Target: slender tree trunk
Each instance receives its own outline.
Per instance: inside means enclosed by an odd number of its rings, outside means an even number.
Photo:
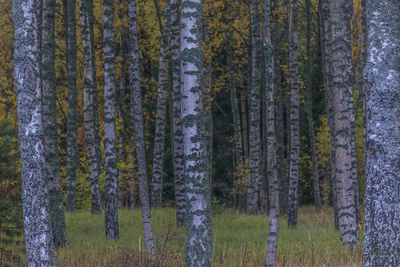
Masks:
[[[321,207],[321,201],[319,183],[318,169],[316,156],[315,137],[313,121],[312,102],[312,77],[311,54],[311,11],[310,13],[311,5],[311,0],[306,0],[307,25],[306,42],[307,58],[306,62],[307,76],[307,113],[308,125],[310,144],[310,149],[312,161],[313,184],[314,198],[314,204],[317,211],[320,211]]]
[[[98,92],[97,92],[96,77],[94,47],[94,39],[93,26],[94,22],[92,1],[88,0],[80,0],[80,12],[84,53],[84,118],[86,142],[87,156],[88,167],[91,187],[92,205],[92,214],[101,214],[101,203],[98,179],[101,169],[101,151],[100,144],[99,121],[97,100]]]
[[[362,223],[361,222],[361,216],[359,200],[359,195],[358,174],[358,169],[356,145],[356,131],[355,118],[354,111],[355,113],[354,104],[354,98],[353,93],[348,99],[351,104],[348,105],[353,106],[351,113],[351,159],[352,173],[354,192],[354,196],[356,215],[356,219],[357,225]]]
[[[260,124],[261,114],[260,104],[261,82],[261,61],[260,26],[260,17],[258,9],[258,0],[250,0],[250,16],[251,20],[250,24],[251,28],[251,40],[252,44],[251,55],[252,60],[251,79],[250,106],[250,123],[249,146],[249,173],[247,195],[247,204],[246,211],[250,214],[255,214],[258,210],[258,186],[261,176],[261,166],[260,162],[261,150],[261,134],[260,130],[261,122]]]
[[[172,71],[172,88],[173,92],[172,101],[172,121],[173,143],[173,156],[175,191],[175,200],[177,224],[179,226],[184,226],[185,224],[186,205],[184,157],[183,142],[183,133],[181,105],[181,98],[180,59],[180,0],[171,0],[170,7],[171,5],[171,49]]]
[[[235,168],[233,169],[234,177],[234,183],[233,196],[235,200],[234,203],[234,207],[237,207],[237,202],[239,198],[239,194],[238,193],[240,188],[237,186],[237,182],[240,177],[236,174],[238,166],[244,167],[244,159],[243,150],[242,135],[240,119],[240,113],[237,96],[237,91],[234,71],[233,66],[233,59],[232,48],[230,44],[227,44],[227,60],[229,79],[230,95],[231,105],[233,120],[234,138],[235,142],[234,151],[234,160],[235,158],[234,164]]]
[[[261,103],[261,143],[262,147],[261,166],[261,179],[260,186],[261,186],[260,209],[262,213],[267,215],[269,212],[269,205],[268,200],[269,202],[268,177],[268,150],[267,146],[269,145],[263,140],[267,140],[267,133],[266,129],[267,129],[266,123],[267,119],[267,108],[265,99],[267,94],[266,90],[265,85],[262,86]],[[262,84],[265,84],[265,78],[263,77]],[[264,56],[262,62],[265,62]]]
[[[104,0],[104,139],[105,161],[106,174],[105,193],[105,231],[107,239],[114,239],[119,238],[118,213],[118,197],[117,193],[118,181],[118,175],[116,151],[116,129],[115,122],[116,96],[115,89],[116,85],[115,78],[115,48],[114,25],[114,0]]]
[[[362,102],[363,118],[363,138],[364,158],[364,166],[367,161],[367,150],[366,152],[367,144],[367,127],[366,104],[366,85],[364,81],[364,69],[367,63],[367,29],[366,6],[366,0],[361,0],[361,39],[362,55],[361,53],[362,61],[359,68],[361,68],[359,73],[360,77],[359,79],[360,91],[360,98]]]
[[[341,236],[342,245],[347,246],[358,245],[358,237],[356,217],[355,192],[355,182],[352,171],[352,136],[353,100],[352,60],[351,55],[351,36],[350,21],[352,9],[352,3],[344,0],[339,1],[330,1],[331,36],[330,45],[332,61],[332,83],[334,114],[334,138],[336,142],[335,147],[335,162],[338,212],[339,228]]]
[[[279,200],[280,214],[284,214],[287,213],[288,192],[288,184],[287,177],[285,173],[284,154],[284,115],[284,96],[282,93],[281,79],[282,79],[281,71],[280,48],[281,43],[280,36],[279,9],[280,0],[271,0],[271,18],[274,24],[271,36],[273,46],[274,76],[274,80],[276,116],[276,122],[277,160],[277,173],[279,184]]]
[[[138,165],[136,154],[137,145],[136,144],[136,133],[134,120],[135,116],[135,102],[133,88],[130,92],[130,111],[129,109],[131,121],[130,126],[130,153],[129,158],[130,162],[129,177],[130,175],[129,198],[129,205],[130,209],[135,209],[137,204],[136,197],[136,192],[137,174],[136,168]],[[129,84],[130,87],[134,85]]]
[[[79,167],[79,158],[77,124],[77,94],[76,81],[77,77],[76,68],[76,53],[77,49],[76,44],[76,27],[75,6],[76,2],[72,0],[63,0],[64,8],[64,18],[66,41],[67,75],[68,97],[68,108],[67,131],[67,167],[66,206],[67,211],[73,212],[76,208],[76,172]]]
[[[291,75],[290,84],[291,89],[290,102],[290,165],[289,169],[290,175],[289,196],[288,201],[288,225],[293,226],[297,224],[298,187],[298,177],[299,173],[298,166],[299,157],[300,139],[299,103],[299,84],[298,61],[298,53],[297,48],[298,44],[297,37],[297,20],[298,0],[291,0],[289,32],[289,67]]]
[[[46,178],[45,155],[43,139],[42,110],[42,96],[40,70],[41,57],[40,42],[41,38],[40,29],[40,17],[38,10],[40,10],[40,1],[28,0],[15,0],[13,4],[14,42],[14,75],[17,100],[18,128],[18,137],[20,146],[21,160],[22,192],[22,200],[25,238],[27,261],[29,267],[38,266],[56,266],[56,260],[54,249],[49,202],[49,196]]]
[[[282,90],[283,100],[283,116],[284,118],[283,127],[286,131],[284,137],[284,155],[285,159],[284,163],[284,173],[286,177],[284,184],[285,195],[287,193],[286,207],[287,205],[286,212],[288,215],[289,209],[289,198],[290,176],[290,159],[291,137],[291,124],[290,115],[291,117],[290,108],[291,98],[290,89],[291,91],[290,82],[290,74],[289,53],[289,47],[286,47],[283,53],[286,54],[285,61],[281,63],[287,66],[288,70],[287,72],[282,71],[282,75],[284,75],[283,80],[285,80],[285,86]],[[284,27],[283,42],[289,44],[286,46],[289,46],[290,14],[290,6],[291,0],[284,0],[283,5],[285,6],[285,10],[288,15],[284,17]]]
[[[400,253],[399,227],[400,201],[399,195],[400,181],[399,177],[400,171],[400,123],[399,119],[400,113],[399,91],[400,87],[400,3],[395,0],[387,0],[383,1],[366,1],[368,35],[367,44],[367,63],[364,74],[367,94],[367,155],[366,172],[367,176],[365,200],[365,223],[364,256],[365,266],[400,266]]]
[[[183,0],[182,5],[181,28],[181,80],[183,131],[183,137],[185,161],[186,195],[187,215],[186,213],[187,235],[186,266],[211,266],[212,245],[211,244],[211,218],[210,195],[210,182],[206,156],[207,156],[207,147],[206,124],[204,116],[202,93],[202,75],[203,57],[202,53],[203,33],[203,1],[199,0]]]
[[[125,99],[127,83],[126,80],[126,69],[127,61],[126,59],[127,55],[126,42],[125,38],[121,32],[120,43],[121,63],[120,74],[120,78],[118,96],[118,114],[119,120],[118,143],[118,159],[120,166],[127,163],[125,144],[127,137],[125,124],[126,116]],[[118,204],[119,208],[124,208],[124,182],[126,178],[127,173],[125,168],[121,167],[118,171]]]
[[[142,207],[142,216],[144,232],[144,238],[146,250],[151,254],[153,261],[155,258],[155,250],[152,226],[152,221],[150,211],[150,207],[147,182],[147,172],[144,137],[142,105],[142,99],[140,83],[139,57],[138,50],[137,20],[136,5],[136,0],[131,0],[129,3],[129,19],[130,17],[129,25],[130,47],[130,86],[132,87],[131,102],[133,105],[134,118],[132,118],[134,126],[132,127],[135,131],[137,158],[139,178],[140,200]]]
[[[248,123],[246,103],[246,91],[244,83],[245,76],[244,74],[245,70],[243,69],[243,65],[239,62],[239,71],[241,75],[240,82],[240,104],[241,120],[242,126],[241,130],[242,130],[243,143],[244,163],[243,170],[248,169],[249,155],[249,149],[248,128],[247,123]],[[245,210],[246,204],[246,192],[247,188],[240,186],[238,190],[238,195],[239,207],[240,211]],[[241,185],[244,185],[244,180],[248,181],[248,174],[240,177],[241,181]],[[246,173],[248,172],[243,172]]]
[[[136,198],[137,190],[136,186],[137,180],[137,174],[136,167],[138,167],[138,164],[136,156],[136,136],[135,123],[131,121],[130,128],[130,143],[131,145],[130,150],[130,154],[129,158],[130,162],[129,177],[130,175],[129,197],[129,208],[132,209],[136,208],[137,204]],[[130,99],[130,116],[131,120],[134,120],[135,116],[134,106],[135,104],[133,95],[133,92],[131,92]]]
[[[167,102],[167,93],[169,85],[168,73],[169,57],[170,31],[170,0],[167,0],[164,21],[164,30],[162,34],[160,49],[160,59],[158,71],[159,71],[158,84],[158,93],[156,115],[156,119],[154,143],[153,160],[152,178],[151,201],[152,207],[158,208],[162,206],[162,189],[163,185],[162,176],[164,155],[166,124]]]
[[[212,177],[213,155],[213,128],[212,105],[211,97],[212,93],[212,63],[211,59],[204,62],[203,69],[203,76],[202,80],[203,84],[203,100],[204,98],[203,105],[204,119],[206,126],[205,125],[206,147],[206,152],[207,170],[209,174],[210,193],[212,189]]]
[[[46,8],[43,9],[41,36],[42,40],[42,59],[41,63],[42,79],[42,111],[43,131],[46,167],[45,170],[49,193],[49,198],[51,222],[54,244],[57,246],[64,246],[66,243],[66,231],[64,211],[63,201],[60,183],[60,172],[58,146],[58,129],[57,118],[56,95],[56,81],[55,58],[55,37],[54,33],[55,27],[55,0],[44,0],[43,4]]]
[[[319,0],[319,12],[320,36],[323,73],[324,79],[325,95],[327,106],[326,110],[328,119],[331,151],[330,155],[331,161],[331,172],[332,194],[333,203],[334,211],[334,226],[335,230],[339,230],[338,218],[337,197],[336,182],[335,155],[334,123],[333,111],[332,84],[331,62],[330,45],[329,41],[330,37],[329,6],[328,0]]]
[[[269,191],[269,204],[270,228],[265,266],[270,267],[276,266],[276,256],[278,239],[279,225],[279,196],[277,170],[277,147],[275,125],[275,106],[274,69],[273,46],[271,39],[270,29],[271,11],[271,0],[263,0],[263,15],[262,22],[264,46],[264,53],[265,89],[266,87],[264,100],[266,111],[266,134],[267,152],[268,150],[267,159],[268,168],[267,172]]]
[[[363,104],[363,100],[359,101],[361,99],[365,98],[363,95],[362,80],[360,73],[362,72],[362,67],[361,67],[364,63],[360,54],[362,54],[363,46],[354,50],[358,50],[353,61],[353,87],[358,89],[358,96],[355,100],[353,95],[348,100],[352,102],[353,110],[350,112],[352,113],[351,120],[351,137],[352,139],[351,144],[352,172],[352,176],[354,180],[354,188],[355,192],[354,195],[355,199],[356,215],[356,220],[357,224],[361,224],[361,218],[359,200],[358,172],[357,152],[356,143],[356,126],[355,122],[358,111],[361,105],[361,111],[364,115]],[[358,46],[362,35],[358,35],[358,30],[359,26],[356,13],[363,11],[359,9],[356,11],[352,6],[351,21],[352,28],[351,35],[352,52],[353,50],[353,46]]]
[[[243,75],[241,76],[240,93],[240,103],[241,123],[242,127],[241,128],[243,141],[243,145],[244,161],[247,161],[249,157],[248,138],[247,118],[246,105],[246,93],[244,83],[244,74],[243,76],[244,71],[243,67],[241,63],[239,63],[239,72]]]

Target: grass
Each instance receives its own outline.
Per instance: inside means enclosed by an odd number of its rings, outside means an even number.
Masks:
[[[91,215],[89,211],[82,211],[66,214],[68,245],[64,248],[57,249],[57,256],[58,266],[151,266],[149,258],[144,249],[140,210],[119,210],[120,240],[114,241],[105,239],[104,228],[104,217]],[[313,207],[303,207],[299,209],[298,224],[295,228],[288,228],[285,215],[280,218],[280,225],[277,258],[278,266],[363,266],[362,257],[362,246],[355,250],[341,248],[339,234],[333,230],[333,209],[325,208],[320,213],[316,213]],[[233,210],[228,210],[213,217],[213,266],[264,266],[268,234],[268,217],[261,215],[253,216],[241,214]],[[169,208],[152,211],[153,225],[159,261],[158,266],[183,266],[185,258],[185,231],[176,227],[174,209]],[[360,238],[362,234],[360,229]]]

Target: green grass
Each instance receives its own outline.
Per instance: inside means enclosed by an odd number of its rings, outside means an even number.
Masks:
[[[89,211],[82,211],[66,214],[68,246],[57,249],[58,266],[150,266],[148,255],[144,251],[143,237],[140,210],[119,210],[120,239],[116,241],[106,240],[104,232],[104,217],[91,215]],[[313,207],[303,207],[299,209],[298,224],[295,228],[288,228],[286,217],[280,217],[280,224],[278,248],[278,266],[362,266],[362,246],[355,250],[341,248],[339,234],[333,230],[333,209],[324,208],[321,213],[316,213]],[[252,216],[241,214],[233,210],[227,210],[221,214],[213,216],[213,266],[263,266],[266,250],[268,235],[268,218],[262,215]],[[184,266],[185,238],[185,231],[176,227],[174,209],[169,208],[152,211],[153,225],[158,255],[162,266]],[[360,229],[360,238],[362,233]]]

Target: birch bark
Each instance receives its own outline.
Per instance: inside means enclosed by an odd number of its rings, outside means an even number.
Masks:
[[[367,64],[365,68],[364,76],[367,95],[367,148],[365,210],[364,261],[366,266],[400,266],[400,223],[398,219],[400,212],[400,200],[399,196],[400,180],[400,81],[400,3],[396,0],[386,0],[384,1],[366,1],[367,33]]]
[[[290,165],[289,169],[290,177],[288,207],[288,225],[293,226],[297,224],[298,189],[298,178],[299,172],[298,168],[300,143],[300,132],[299,109],[299,94],[300,90],[299,85],[298,58],[298,51],[297,25],[298,21],[297,17],[298,7],[298,0],[291,0],[290,9],[289,39],[289,55],[290,83],[290,157]]]
[[[87,157],[89,176],[91,186],[92,206],[92,214],[101,214],[101,203],[98,179],[101,169],[101,150],[100,143],[99,122],[97,98],[98,96],[96,80],[95,60],[94,51],[94,37],[93,28],[94,24],[93,11],[93,4],[91,0],[79,0],[82,32],[82,37],[84,52],[84,119],[86,143]]]
[[[17,102],[18,126],[18,137],[20,146],[21,160],[22,192],[22,199],[25,239],[28,267],[41,266],[56,266],[56,262],[49,209],[49,197],[46,180],[44,147],[43,140],[42,107],[42,96],[40,70],[40,23],[40,17],[37,11],[40,7],[40,1],[32,0],[15,0],[13,4],[14,44],[14,77]]]
[[[142,207],[142,216],[144,235],[144,241],[147,252],[151,254],[153,260],[155,260],[155,250],[150,209],[150,205],[148,193],[147,176],[147,171],[145,151],[143,119],[142,100],[140,81],[140,76],[138,46],[137,19],[136,4],[136,0],[129,0],[129,22],[130,56],[130,86],[132,87],[131,100],[134,116],[132,119],[134,134],[136,141],[137,162],[138,166],[139,180],[140,200]]]
[[[42,22],[41,36],[42,40],[41,69],[42,83],[42,116],[44,145],[46,166],[45,170],[49,195],[50,213],[54,244],[57,246],[64,246],[66,243],[66,230],[64,210],[60,181],[60,167],[58,147],[58,129],[57,118],[56,95],[56,80],[55,57],[55,12],[56,4],[55,0],[45,0],[43,1]]]
[[[105,194],[105,234],[108,239],[115,239],[119,237],[118,214],[118,197],[117,193],[118,181],[118,175],[116,149],[116,128],[115,124],[116,104],[116,97],[115,66],[115,48],[114,25],[114,0],[104,0],[103,4],[104,6],[104,140],[105,162],[106,173]]]
[[[186,212],[187,235],[186,266],[211,266],[212,250],[211,241],[211,218],[210,195],[210,184],[208,163],[207,156],[207,144],[206,125],[202,94],[203,60],[202,48],[203,38],[203,0],[182,0],[181,29],[181,82],[183,133],[183,138],[185,162],[186,192],[186,197],[187,213]]]

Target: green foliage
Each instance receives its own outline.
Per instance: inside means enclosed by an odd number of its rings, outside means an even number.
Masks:
[[[77,209],[85,209],[91,207],[91,197],[90,190],[89,173],[85,170],[87,170],[87,161],[85,157],[80,158],[80,165],[81,167],[77,170],[76,193],[76,205]]]
[[[11,201],[1,198],[0,201],[0,266],[5,267],[10,266],[15,266],[21,263],[22,258],[21,255],[21,251],[15,251],[15,248],[23,244],[23,238],[22,240],[23,230],[22,209],[20,204],[17,202]]]
[[[211,207],[212,215],[215,216],[221,215],[226,209],[226,205],[223,203],[220,202],[222,201],[215,197],[214,196],[211,200]]]
[[[22,244],[23,225],[22,216],[22,209],[20,203],[21,194],[20,171],[20,160],[18,147],[16,130],[12,127],[10,122],[6,120],[0,123],[0,266],[14,266],[21,262],[21,252],[17,253],[12,249]]]
[[[316,149],[317,159],[318,171],[320,178],[321,196],[322,202],[325,206],[329,204],[329,200],[331,189],[331,178],[330,180],[331,172],[331,155],[330,138],[328,120],[326,116],[321,116],[320,120],[322,122],[321,126],[316,129]]]
[[[104,213],[100,216],[92,216],[89,211],[81,211],[66,214],[68,245],[64,248],[57,248],[58,266],[152,266],[145,263],[149,258],[144,249],[141,215],[140,209],[132,211],[128,210],[120,210],[119,214],[120,234],[120,239],[116,241],[105,239],[104,232]],[[289,228],[285,217],[281,216],[277,256],[277,266],[362,266],[362,245],[357,249],[353,251],[341,248],[339,234],[333,227],[333,210],[329,208],[323,208],[321,213],[315,213],[315,207],[300,207],[298,225],[294,228]],[[246,266],[259,267],[264,266],[265,255],[269,226],[269,219],[264,215],[248,216],[229,209],[222,213],[213,217],[213,266],[229,267],[234,266]],[[168,208],[152,210],[152,215],[156,246],[159,257],[162,261],[162,266],[184,266],[186,234],[184,228],[177,228],[175,222],[175,210]]]
[[[80,158],[80,167],[77,171],[76,192],[76,209],[89,209],[91,206],[91,200],[90,185],[89,174],[87,170],[88,166],[87,165],[87,160],[86,157]],[[102,170],[98,178],[100,193],[102,201],[104,199],[105,191],[105,172],[106,171]]]

